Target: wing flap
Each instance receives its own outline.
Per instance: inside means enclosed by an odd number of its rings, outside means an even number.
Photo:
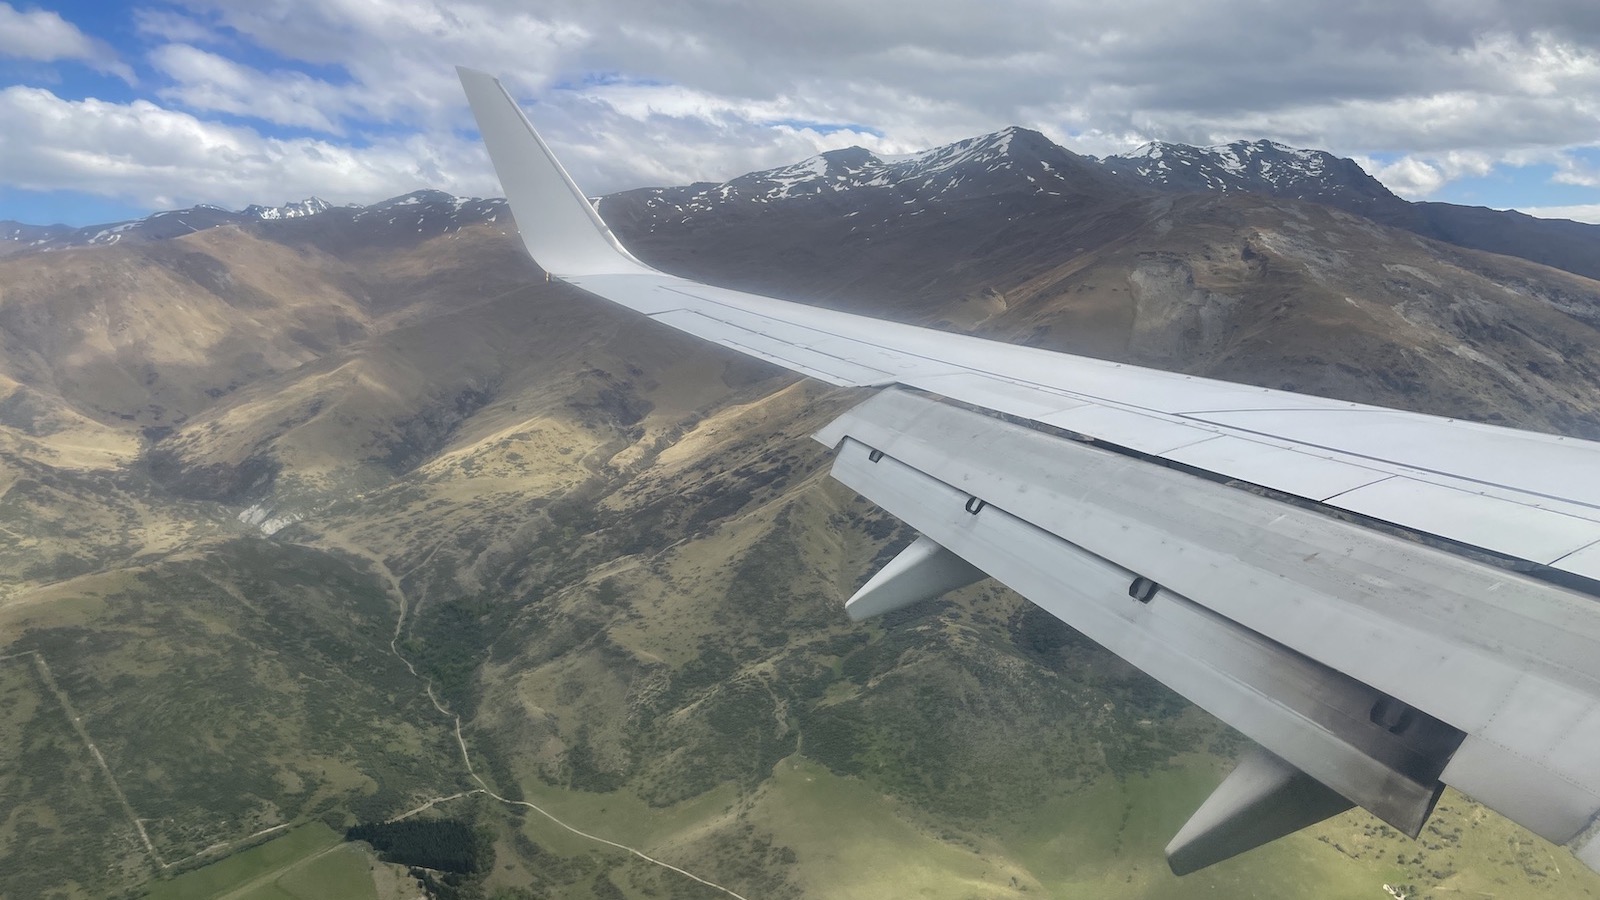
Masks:
[[[1437,771],[1443,764],[1433,744],[1449,748],[1460,734],[1441,724],[1403,736],[1372,725],[1368,712],[1384,695],[1163,588],[1143,603],[1128,594],[1136,572],[1088,552],[991,504],[972,515],[966,503],[969,494],[886,454],[873,463],[866,446],[846,438],[832,471],[836,478],[1130,662],[1236,728],[1274,753],[1406,833],[1418,833],[1438,793]]]
[[[1486,748],[1513,748],[1522,782],[1561,790],[1542,816],[1518,819],[1552,841],[1566,841],[1600,811],[1600,734],[1585,724],[1600,718],[1600,605],[1587,596],[1211,481],[890,389],[851,410],[817,436],[825,443],[842,443],[836,477],[1246,733],[1278,755],[1381,816],[1385,815],[1309,757],[1328,750],[1290,746],[1248,726],[1247,712],[1195,691],[1194,671],[1170,674],[1172,647],[1157,661],[1111,626],[1094,623],[1094,605],[1062,601],[1063,589],[1080,577],[1056,570],[1052,597],[1045,574],[973,542],[979,529],[1014,519],[1084,553],[1159,584],[1163,593],[1343,678],[1350,678],[1470,736]],[[940,496],[932,486],[889,493],[886,478],[902,466],[957,496],[983,499],[982,515],[970,516],[943,500],[934,514],[912,500]],[[1496,790],[1488,766],[1459,768],[1455,784],[1470,793]],[[1263,665],[1246,683],[1257,693],[1294,680]],[[1018,528],[1006,552],[1050,555]],[[1223,660],[1204,655],[1203,666],[1228,668],[1243,649],[1234,646]],[[1157,622],[1143,621],[1139,640],[1151,640]],[[862,463],[868,448],[882,454],[879,463]],[[1123,617],[1149,615],[1135,603]]]

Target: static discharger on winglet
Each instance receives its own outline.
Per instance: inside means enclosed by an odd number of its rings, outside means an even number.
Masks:
[[[1449,784],[1600,868],[1600,444],[1173,374],[957,335],[703,285],[649,268],[624,249],[494,77],[462,68],[461,79],[529,253],[551,276],[696,336],[833,384],[885,388],[820,431],[817,438],[838,451],[833,475],[923,534],[846,604],[852,619],[883,613],[991,575],[1259,743],[1166,848],[1169,865],[1183,875],[1358,805],[1415,838]],[[927,398],[929,394],[1051,427],[1051,434]],[[1354,523],[1353,518],[1429,536],[1425,544]]]

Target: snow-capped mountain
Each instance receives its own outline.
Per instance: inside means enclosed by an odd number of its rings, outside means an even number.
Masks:
[[[866,194],[891,194],[909,206],[1009,195],[1067,196],[1108,190],[1135,194],[1148,189],[1173,192],[1244,192],[1325,203],[1354,210],[1406,204],[1352,161],[1318,150],[1301,150],[1268,141],[1242,141],[1223,146],[1199,147],[1155,141],[1128,155],[1097,159],[1072,153],[1034,130],[1011,128],[905,156],[879,156],[859,147],[830,151],[792,165],[748,174],[721,183],[650,189],[646,205],[656,217],[675,214],[687,217],[733,207],[822,199],[850,193],[852,206],[864,203]]]
[[[366,221],[414,228],[421,232],[447,230],[478,222],[495,221],[507,208],[504,198],[485,199],[457,197],[440,190],[420,190],[363,207],[350,207],[352,221],[359,222]]]
[[[1242,191],[1325,203],[1336,200],[1347,205],[1362,201],[1385,203],[1403,202],[1351,159],[1338,157],[1324,151],[1292,148],[1272,141],[1259,140],[1204,147],[1153,141],[1127,155],[1106,157],[1100,161],[1110,171],[1138,179],[1158,189],[1184,191]]]
[[[51,239],[74,231],[69,225],[50,225],[44,226],[27,224],[10,220],[0,220],[0,253],[7,252],[6,248],[15,246],[23,247]]]
[[[242,216],[264,220],[273,220],[304,217],[324,212],[333,207],[328,201],[314,196],[301,201],[289,203],[276,207],[265,207],[258,205],[250,205],[241,212]]]
[[[237,212],[206,204],[183,209],[159,212],[141,219],[77,228],[66,226],[19,226],[12,229],[0,224],[0,252],[11,253],[27,250],[56,250],[79,246],[110,245],[128,241],[161,240],[224,225],[302,217],[323,213],[333,207],[325,201],[314,197],[279,207],[249,206]]]
[[[599,200],[608,215],[619,207],[654,224],[680,224],[708,214],[741,216],[775,205],[835,200],[816,204],[818,214],[864,216],[857,224],[923,214],[929,208],[974,201],[993,202],[995,198],[1061,200],[1147,190],[1111,173],[1091,158],[1072,153],[1034,131],[1013,127],[914,154],[881,157],[859,147],[830,151],[792,165],[743,175],[720,184],[705,183],[625,192]],[[281,225],[313,219],[367,225],[361,240],[375,239],[380,232],[428,237],[479,222],[509,221],[504,199],[458,198],[442,191],[422,190],[365,206],[334,206],[317,196],[275,207],[252,205],[238,212],[207,205],[160,213],[141,219],[82,228],[0,225],[1,251],[46,250],[171,238],[221,225]],[[341,231],[336,240],[349,241],[358,235]]]
[[[1149,143],[1129,154],[1107,157],[1099,161],[1113,173],[1163,191],[1194,193],[1251,193],[1324,204],[1430,238],[1482,250],[1516,256],[1593,278],[1600,278],[1600,226],[1561,220],[1540,220],[1517,212],[1434,202],[1409,202],[1394,194],[1352,160],[1319,150],[1294,148],[1261,139],[1207,147],[1160,142]]]
[[[856,207],[878,198],[894,198],[897,203],[912,207],[1010,195],[1065,197],[1098,190],[1115,190],[1114,178],[1088,158],[1060,147],[1036,131],[1014,127],[910,155],[880,156],[859,147],[829,151],[786,167],[749,173],[722,183],[646,189],[645,206],[653,217],[664,220],[677,215],[685,222],[697,214],[788,202],[824,200],[850,194],[849,204]]]
[[[142,219],[78,228],[67,226],[36,226],[0,221],[0,255],[28,251],[52,251],[70,248],[169,239],[219,226],[259,224],[270,227],[306,222],[311,219],[336,219],[340,222],[370,222],[366,238],[397,231],[426,236],[450,232],[472,223],[497,221],[506,208],[504,199],[459,198],[440,191],[422,190],[369,205],[335,206],[320,198],[313,197],[275,207],[251,205],[237,212],[209,205],[156,213]]]
[[[1600,226],[1536,219],[1517,213],[1438,203],[1412,203],[1397,197],[1351,159],[1263,140],[1204,147],[1154,141],[1129,154],[1098,159],[1075,154],[1036,132],[1015,126],[914,154],[884,157],[858,147],[830,151],[791,165],[742,175],[724,182],[625,191],[596,201],[613,226],[648,234],[659,228],[740,221],[782,207],[795,223],[848,218],[850,235],[870,235],[875,228],[913,219],[941,221],[977,208],[1007,221],[1033,210],[1099,207],[1137,201],[1153,192],[1251,194],[1324,204],[1438,240],[1527,259],[1600,279]],[[275,207],[252,205],[236,213],[209,205],[160,213],[142,219],[80,229],[0,222],[0,254],[171,238],[223,224],[307,228],[327,239],[349,244],[437,236],[479,222],[511,222],[503,200],[455,197],[426,189],[366,206],[334,206],[316,197]],[[336,228],[339,223],[366,224],[354,230]],[[1095,228],[1093,216],[1083,218],[1084,228]],[[1075,247],[1094,239],[1074,237]]]

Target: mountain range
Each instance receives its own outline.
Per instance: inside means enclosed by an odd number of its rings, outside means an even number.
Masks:
[[[1430,238],[1480,250],[1520,257],[1590,277],[1600,276],[1600,225],[1532,217],[1519,212],[1434,202],[1411,202],[1398,197],[1353,161],[1319,150],[1298,149],[1262,139],[1207,147],[1153,141],[1128,154],[1099,158],[1075,154],[1035,131],[1014,127],[916,154],[885,158],[858,147],[829,151],[793,165],[744,175],[722,183],[658,189],[656,201],[690,218],[697,212],[795,199],[858,196],[862,191],[885,192],[923,201],[951,202],[1005,190],[1007,181],[1026,180],[1030,190],[1049,196],[1069,196],[1091,185],[1131,192],[1140,187],[1168,193],[1241,192],[1324,204]],[[55,249],[128,240],[163,239],[219,225],[301,217],[328,212],[355,218],[407,203],[468,202],[434,191],[418,191],[370,207],[336,207],[316,197],[276,207],[253,205],[235,213],[209,206],[159,213],[143,219],[82,228],[0,221],[0,254],[26,249]]]
[[[499,898],[727,897],[654,858],[746,897],[1311,896],[1600,896],[1600,879],[1554,849],[1453,792],[1417,843],[1355,812],[1181,881],[1167,871],[1159,849],[1231,765],[1241,738],[992,582],[861,627],[844,621],[840,603],[913,535],[827,477],[829,454],[807,436],[860,398],[693,340],[544,278],[523,252],[504,203],[423,191],[365,207],[303,206],[304,215],[187,211],[12,243],[0,263],[0,896],[193,896],[247,887],[266,870],[309,885],[331,868],[401,898],[406,876],[358,849],[323,853],[347,826],[411,816],[465,819],[492,834],[496,862],[473,889]],[[845,150],[724,183],[619,192],[597,203],[622,240],[649,264],[718,284],[1053,349],[1439,414],[1600,438],[1600,281],[1531,260],[1448,243],[1356,211],[1390,203],[1339,161],[1265,144],[1184,165],[1170,146],[1119,161],[1082,158],[1020,128],[902,158]],[[1202,192],[1177,182],[1197,166],[1212,171]]]

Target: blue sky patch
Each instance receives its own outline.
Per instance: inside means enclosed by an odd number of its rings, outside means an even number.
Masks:
[[[0,219],[11,220],[36,225],[64,224],[79,227],[141,218],[156,211],[143,206],[68,189],[37,191],[0,185]]]

